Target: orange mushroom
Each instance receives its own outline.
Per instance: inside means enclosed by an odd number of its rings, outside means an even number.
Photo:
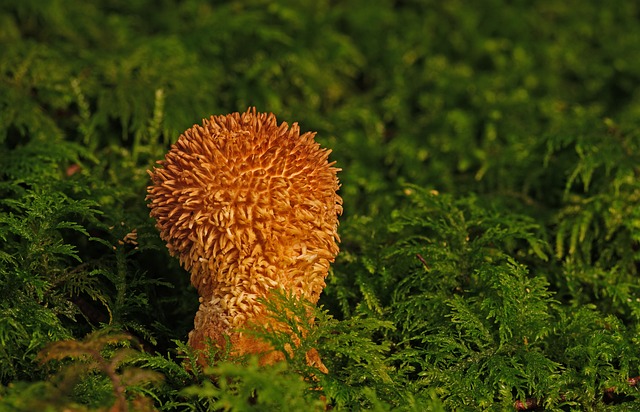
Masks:
[[[338,215],[342,213],[342,200],[336,192],[339,186],[336,167],[328,159],[331,150],[321,148],[314,139],[315,133],[300,134],[299,124],[278,123],[273,113],[257,113],[254,107],[245,112],[212,117],[184,132],[156,168],[149,172],[154,185],[147,187],[150,212],[170,253],[180,259],[181,265],[191,273],[191,283],[198,289],[200,305],[188,341],[194,349],[204,349],[209,339],[221,349],[229,337],[234,354],[259,353],[264,364],[283,359],[283,354],[271,351],[270,345],[240,331],[249,322],[266,322],[266,312],[258,298],[268,298],[272,290],[280,288],[315,304],[324,288],[329,266],[338,252]],[[326,372],[316,352],[307,354],[308,362]]]

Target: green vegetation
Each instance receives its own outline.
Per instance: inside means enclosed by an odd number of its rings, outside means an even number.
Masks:
[[[319,0],[247,1],[147,0],[2,0],[0,8],[0,411],[162,411],[341,410],[475,411],[479,410],[628,411],[640,408],[640,215],[640,4],[629,1],[541,1]],[[198,303],[187,273],[168,255],[145,206],[147,172],[184,130],[209,115],[243,111],[250,106],[276,114],[279,121],[298,121],[303,131],[315,131],[339,167],[345,211],[340,223],[342,246],[317,310],[287,295],[270,303],[273,315],[288,323],[314,315],[317,328],[298,342],[285,333],[254,329],[277,347],[294,346],[285,363],[261,368],[253,358],[235,359],[223,353],[219,363],[203,371],[186,341]],[[305,352],[316,347],[329,371],[327,376],[306,366]]]

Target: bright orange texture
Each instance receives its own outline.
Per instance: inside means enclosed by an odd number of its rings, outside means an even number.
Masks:
[[[268,363],[282,358],[282,354],[271,353],[268,345],[238,331],[249,321],[261,323],[266,322],[263,306],[256,299],[267,296],[273,288],[282,288],[316,304],[324,285],[329,266],[338,252],[338,216],[342,211],[342,199],[335,193],[339,187],[336,168],[327,160],[331,150],[322,149],[314,139],[315,133],[301,133],[297,124],[278,123],[274,114],[259,113],[253,108],[243,113],[215,116],[185,131],[155,169],[149,172],[154,184],[148,188],[151,213],[169,250],[191,274],[191,281],[200,294],[200,305],[189,340],[190,346],[202,350],[208,338],[221,348],[225,346],[225,335],[229,336],[235,354],[263,353],[263,362]],[[309,353],[309,362],[325,369],[315,353]]]

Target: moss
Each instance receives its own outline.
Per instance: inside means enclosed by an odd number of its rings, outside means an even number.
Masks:
[[[639,291],[639,115],[638,6],[632,2],[528,2],[488,0],[482,3],[410,1],[225,1],[214,5],[195,0],[66,2],[55,0],[8,0],[0,6],[0,410],[50,409],[107,410],[118,400],[131,409],[183,410],[333,407],[338,410],[521,410],[537,406],[550,410],[637,410]],[[204,354],[192,351],[185,343],[199,302],[187,274],[167,252],[144,203],[149,170],[181,133],[207,116],[243,111],[251,106],[317,133],[317,142],[332,149],[340,175],[344,211],[340,226],[341,247],[316,310],[286,295],[272,315],[295,330],[297,319],[316,318],[315,327],[302,337],[248,325],[247,330],[288,353],[286,364],[261,368],[250,357],[237,359],[229,348],[207,347]],[[58,356],[38,363],[38,352],[59,342],[94,343],[103,360],[113,360],[114,346],[91,337],[105,332],[125,333],[132,350],[115,373],[135,377],[119,396],[106,370],[92,368],[84,381],[60,380],[64,373],[86,371],[86,359]],[[317,348],[330,373],[309,370],[305,358],[308,348]],[[196,359],[216,355],[220,363],[203,370]],[[149,378],[152,370],[164,376],[162,381]]]

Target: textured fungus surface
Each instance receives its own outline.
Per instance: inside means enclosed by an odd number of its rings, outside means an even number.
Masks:
[[[342,211],[342,201],[336,192],[339,186],[336,168],[327,160],[331,150],[322,149],[314,139],[315,133],[301,133],[298,124],[277,123],[274,114],[258,113],[253,108],[245,112],[212,117],[184,132],[156,168],[150,172],[153,183],[148,189],[149,207],[168,249],[191,274],[191,281],[200,294],[200,305],[189,340],[191,345],[198,349],[203,348],[207,339],[222,347],[228,334],[233,350],[238,354],[268,352],[269,346],[239,332],[247,321],[263,321],[264,309],[256,299],[269,296],[269,290],[282,288],[316,304],[323,287],[329,267],[338,251],[337,218]],[[272,354],[262,359],[267,362],[279,359],[278,354]],[[319,360],[310,359],[310,363],[318,364]]]

